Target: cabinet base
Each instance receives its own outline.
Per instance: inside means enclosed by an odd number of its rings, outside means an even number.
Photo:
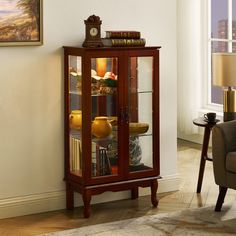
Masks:
[[[131,180],[118,182],[103,184],[88,186],[82,185],[69,180],[66,181],[66,205],[68,210],[72,210],[74,207],[74,191],[82,194],[83,201],[84,205],[84,217],[87,218],[90,216],[91,212],[91,208],[90,204],[92,195],[95,195],[100,194],[107,191],[117,192],[118,191],[131,190],[131,199],[135,199],[138,198],[138,187],[150,187],[151,189],[151,200],[153,207],[157,207],[158,203],[157,195],[158,183],[157,179],[160,178],[159,176],[157,177],[153,177]]]

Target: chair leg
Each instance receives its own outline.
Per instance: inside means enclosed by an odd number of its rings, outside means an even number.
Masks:
[[[217,212],[220,212],[224,201],[225,196],[227,191],[227,187],[225,187],[219,186],[219,193],[217,201],[215,208],[216,213]]]

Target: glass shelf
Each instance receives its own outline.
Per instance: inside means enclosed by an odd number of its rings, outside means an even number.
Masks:
[[[91,94],[92,97],[96,97],[107,96],[113,96],[117,94],[113,93],[115,94],[108,94],[110,93],[106,94],[105,93],[103,94],[99,94],[101,93],[97,94]],[[82,96],[82,93],[77,91],[69,91],[69,94],[77,95]]]
[[[69,94],[78,95],[80,95],[81,97],[82,93],[81,92],[75,91],[69,91]]]
[[[147,166],[142,163],[138,165],[129,165],[129,171],[132,172],[149,170],[153,169]]]
[[[93,142],[106,142],[110,141],[114,139],[114,136],[112,135],[110,135],[105,138],[97,138],[93,136],[92,139]]]
[[[150,137],[148,136],[152,137],[153,134],[151,133],[146,133],[144,134],[129,134],[131,138],[132,137]]]
[[[91,94],[92,97],[96,97],[105,96],[113,96],[117,94]]]
[[[153,93],[153,91],[137,91],[138,94],[147,93]]]
[[[117,94],[116,93],[112,94],[107,93],[109,94],[102,94],[98,93],[100,94],[91,94],[91,96],[96,96],[94,97],[103,96],[110,96],[108,95],[112,96]],[[153,91],[138,91],[137,94],[149,94],[153,93]],[[80,95],[81,97],[82,93],[81,92],[75,91],[69,91],[69,94]]]

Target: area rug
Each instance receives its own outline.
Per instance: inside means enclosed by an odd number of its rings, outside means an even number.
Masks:
[[[172,213],[167,213],[152,215],[147,215],[142,217],[107,223],[83,227],[75,229],[45,234],[42,236],[157,236],[196,236],[194,235],[209,236],[236,235],[236,209],[224,207],[223,212],[214,212],[214,206],[196,209],[189,209]]]

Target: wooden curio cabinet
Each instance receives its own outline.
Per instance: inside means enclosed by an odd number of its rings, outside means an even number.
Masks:
[[[81,193],[84,204],[84,217],[90,217],[90,203],[92,195],[100,194],[106,191],[114,191],[131,190],[131,199],[138,198],[138,187],[151,187],[151,201],[153,206],[157,206],[158,202],[156,195],[158,185],[157,180],[160,176],[159,158],[160,154],[159,147],[159,47],[80,48],[72,47],[64,47],[65,105],[65,173],[67,208],[71,210],[74,206],[74,191]]]

